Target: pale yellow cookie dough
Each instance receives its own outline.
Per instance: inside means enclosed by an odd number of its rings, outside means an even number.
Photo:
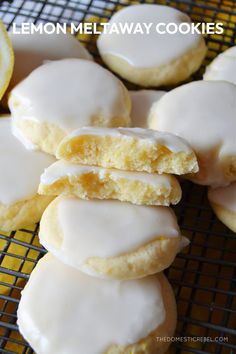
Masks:
[[[172,210],[167,207],[139,206],[128,203],[122,203],[118,201],[106,200],[101,201],[91,200],[82,200],[68,196],[59,196],[50,204],[43,214],[40,224],[40,241],[44,247],[64,262],[89,274],[100,277],[107,277],[115,279],[130,279],[139,278],[162,271],[172,263],[176,255],[188,242],[180,233],[176,218]]]
[[[158,33],[155,26],[159,23],[180,25],[184,22],[190,25],[191,21],[187,15],[171,7],[151,4],[141,4],[126,7],[116,13],[109,22],[110,26],[122,24],[153,23],[148,33],[143,24],[144,33],[118,34],[116,32],[110,33],[102,33],[99,38],[97,44],[100,54],[107,65],[113,71],[131,82],[145,87],[169,85],[176,84],[186,79],[199,68],[206,54],[207,49],[202,35],[198,34],[187,33],[183,34],[178,31],[174,33]],[[161,32],[165,30],[162,24]]]
[[[171,173],[179,175],[187,173],[194,173],[198,171],[198,164],[195,154],[186,141],[172,134],[157,131],[149,129],[135,128],[104,128],[92,127],[90,128],[83,128],[76,130],[63,139],[58,148],[56,154],[57,159],[64,159],[76,163],[101,166],[107,168],[115,168],[128,171],[145,171],[150,173],[155,172],[160,174],[165,173]]]
[[[31,199],[14,203],[13,205],[7,206],[1,203],[0,204],[0,231],[7,232],[18,229],[25,228],[35,223],[39,222],[40,219],[43,213],[46,208],[55,197],[49,196],[43,196],[37,194]]]
[[[18,309],[18,323],[21,333],[38,354],[55,353],[59,354],[70,353],[82,353],[125,354],[164,354],[171,343],[164,338],[173,336],[176,325],[176,304],[172,288],[164,275],[160,274],[147,278],[122,282],[112,280],[108,281],[87,276],[55,259],[51,254],[47,254],[39,262],[33,271],[23,292]]]
[[[109,127],[130,126],[130,114],[131,104],[129,94],[124,85],[110,72],[94,62],[88,60],[74,59],[70,58],[56,61],[52,61],[41,66],[36,69],[24,80],[17,85],[11,92],[9,99],[9,107],[12,114],[15,133],[22,142],[28,148],[40,149],[51,154],[55,154],[56,149],[61,140],[70,132],[80,127],[87,126],[104,126]]]
[[[236,233],[236,182],[235,182],[225,187],[223,187],[212,189],[214,188],[209,188],[208,193],[208,198],[211,205],[215,213],[221,222],[234,232]]]
[[[61,194],[68,195],[74,195],[83,199],[91,199],[95,198],[102,199],[117,199],[121,201],[127,201],[135,204],[158,205],[163,205],[168,206],[171,204],[176,204],[180,201],[182,193],[178,180],[174,176],[165,174],[160,175],[156,174],[150,174],[142,172],[135,172],[123,171],[115,169],[109,169],[93,166],[74,164],[61,160],[53,164],[48,168],[43,173],[39,187],[39,194],[56,196]]]

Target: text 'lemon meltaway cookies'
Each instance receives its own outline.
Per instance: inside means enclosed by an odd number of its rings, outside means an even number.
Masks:
[[[0,118],[0,164],[1,168],[0,179],[0,230],[5,231],[9,231],[28,226],[36,222],[38,222],[44,210],[53,198],[50,196],[41,196],[37,194],[41,173],[52,163],[56,160],[50,155],[40,152],[29,151],[15,138],[11,131],[11,118]]]
[[[13,118],[13,123],[15,128],[19,133],[19,137],[27,146],[26,141],[38,148],[46,152],[54,154],[58,144],[68,133],[82,126],[126,126],[130,124],[130,98],[127,90],[121,82],[111,73],[97,64],[91,61],[78,59],[65,59],[57,61],[53,61],[43,65],[36,69],[24,80],[15,87],[10,94],[9,105]]]
[[[92,275],[120,279],[140,278],[161,271],[170,265],[179,251],[185,244],[185,238],[181,236],[175,215],[170,208],[164,207],[137,205],[109,200],[84,200],[71,196],[59,196],[48,207],[43,214],[40,225],[40,241],[43,246],[62,261],[80,270]]]
[[[225,81],[232,82],[230,83],[236,84],[236,46],[234,46],[225,51],[217,56],[210,64],[207,68],[205,73],[203,77],[205,79],[203,80]]]
[[[131,33],[103,32],[98,39],[97,44],[100,54],[107,66],[124,78],[136,84],[144,86],[155,86],[175,84],[188,78],[192,73],[198,69],[206,53],[206,46],[203,38],[201,34],[191,33],[182,33],[178,30],[174,33],[168,33],[165,27],[171,23],[173,31],[173,24],[177,26],[182,26],[184,31],[191,22],[190,18],[185,14],[171,7],[151,4],[139,4],[141,5],[127,6],[113,15],[109,23],[110,27],[116,25],[119,31],[119,26],[136,26],[142,24],[144,33],[133,28]],[[161,26],[157,32],[157,25]]]
[[[22,297],[18,309],[18,323],[20,331],[33,348],[37,354],[91,353],[96,354],[115,353],[119,354],[138,353],[152,354],[165,352],[169,345],[169,341],[158,341],[156,337],[168,337],[173,335],[176,323],[176,305],[172,290],[166,278],[161,274],[140,280],[118,281],[97,279],[86,275],[71,267],[65,265],[54,258],[51,254],[47,254],[39,261],[22,293]]]
[[[135,204],[158,205],[165,205],[176,204],[180,201],[182,193],[180,186],[177,180],[174,176],[165,174],[160,175],[156,174],[151,174],[140,172],[133,172],[114,169],[109,169],[93,166],[74,164],[61,160],[56,162],[47,168],[42,175],[39,187],[39,194],[48,195],[58,195],[62,194],[66,195],[71,194],[83,199],[89,199],[93,198],[104,199],[117,199],[121,201],[127,201]]]
[[[129,91],[129,92],[131,99],[132,106],[131,111],[131,123],[132,127],[135,127],[148,128],[148,124],[147,120],[149,115],[152,104],[160,99],[165,93],[165,91],[147,90],[141,90],[137,91]]]
[[[92,60],[92,58],[88,51],[85,49],[75,37],[69,34],[57,33],[48,34],[44,32],[40,33],[35,32],[32,34],[18,34],[11,32],[9,34],[13,46],[15,57],[15,63],[13,75],[10,86],[13,87],[39,66],[49,60],[57,60],[65,58],[79,58],[88,60]]]
[[[186,141],[172,134],[154,131],[150,129],[134,128],[108,128],[86,127],[75,130],[62,140],[57,150],[56,154],[57,158],[88,165],[96,165],[108,168],[115,168],[130,171],[140,171],[164,173],[173,173],[178,175],[188,173],[193,173],[198,171],[198,165],[195,154]]]
[[[218,218],[229,228],[233,231],[236,232],[236,182],[233,183],[225,187],[221,187],[213,189],[214,188],[210,188],[208,192],[208,198],[210,203]]]
[[[199,172],[189,177],[193,181],[202,185],[221,186],[226,185],[236,180],[236,144],[235,140],[236,120],[236,85],[227,82],[207,81],[198,81],[184,85],[173,90],[164,95],[157,103],[152,106],[149,121],[150,128],[160,131],[167,131],[186,139],[197,155],[199,166]]]

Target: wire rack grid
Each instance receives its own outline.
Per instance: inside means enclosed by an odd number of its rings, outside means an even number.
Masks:
[[[172,352],[181,354],[194,353],[202,354],[207,353],[223,354],[228,353],[232,354],[236,352],[236,236],[217,220],[209,206],[206,195],[206,189],[188,182],[182,182],[183,196],[181,203],[175,208],[183,235],[189,236],[191,242],[190,246],[178,255],[174,263],[166,272],[167,276],[173,287],[176,295],[178,311],[178,320],[176,336],[195,337],[206,337],[201,341],[177,341],[172,344]],[[64,23],[79,22],[94,19],[99,23],[108,20],[113,13],[127,4],[144,3],[142,2],[165,4],[179,9],[189,14],[193,21],[202,22],[224,22],[224,35],[209,35],[206,39],[208,46],[208,53],[202,67],[191,79],[201,79],[205,66],[215,56],[230,46],[236,45],[236,2],[231,0],[213,0],[205,1],[201,0],[131,1],[113,0],[109,1],[99,0],[37,0],[13,0],[0,2],[0,16],[9,30],[13,23],[29,22],[38,23],[47,21]],[[21,291],[25,285],[33,268],[45,252],[38,242],[38,224],[31,228],[7,234],[0,233],[0,353],[34,353],[30,347],[19,334],[16,322],[16,313]],[[84,37],[80,38],[97,60],[100,61],[96,48],[96,36]]]

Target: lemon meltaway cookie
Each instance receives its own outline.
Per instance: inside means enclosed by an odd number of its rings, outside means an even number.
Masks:
[[[140,353],[150,354],[157,353],[165,353],[170,343],[169,341],[158,341],[156,337],[168,337],[173,335],[176,324],[176,305],[173,292],[169,283],[163,274],[148,277],[144,279],[123,281],[97,279],[86,275],[58,261],[51,254],[47,254],[38,263],[33,271],[27,284],[22,294],[17,313],[20,332],[34,349],[37,354],[49,354],[54,353],[61,354],[70,353],[117,354]]]
[[[161,271],[170,265],[179,251],[185,244],[186,239],[181,235],[174,212],[169,207],[136,205],[115,200],[84,200],[71,196],[58,196],[46,209],[41,220],[39,237],[42,245],[62,261],[86,273],[100,277],[107,277],[119,279],[127,279],[138,278]]]
[[[203,185],[220,186],[226,185],[236,180],[236,146],[235,139],[236,117],[236,85],[227,82],[207,81],[197,81],[182,86],[173,90],[166,94],[156,103],[152,107],[149,119],[150,128],[160,131],[167,131],[186,139],[197,155],[199,166],[199,173],[188,177],[195,182]]]
[[[150,4],[138,4],[140,5],[128,6],[113,15],[109,23],[110,29],[100,35],[97,44],[100,54],[107,66],[124,78],[132,82],[146,87],[175,84],[188,78],[192,73],[198,69],[206,53],[206,46],[202,35],[195,33],[180,33],[187,30],[191,23],[190,18],[185,14],[173,8],[166,6]],[[126,27],[126,33],[116,33],[122,31],[121,27]],[[168,33],[169,24],[173,27],[169,29],[173,33]],[[130,27],[130,33],[128,33],[127,27]],[[113,28],[118,27],[117,32]]]
[[[236,84],[236,46],[234,46],[225,51],[217,56],[210,64],[207,68],[205,73],[203,77],[205,81],[206,80],[227,81]]]
[[[13,46],[15,57],[15,62],[13,75],[10,86],[13,87],[32,72],[36,68],[49,60],[57,60],[65,58],[79,58],[88,60],[92,60],[92,56],[88,52],[75,37],[70,34],[58,33],[47,34],[46,32],[41,33],[35,32],[32,34],[21,34],[10,32],[9,35]]]
[[[233,231],[236,232],[236,182],[233,183],[225,187],[221,187],[213,189],[214,188],[210,188],[208,192],[208,198],[210,203],[218,218],[229,228]]]
[[[176,204],[180,201],[182,193],[178,180],[174,176],[165,174],[160,175],[156,174],[150,174],[142,172],[133,172],[114,169],[109,169],[93,166],[74,164],[61,160],[56,162],[47,168],[42,175],[39,187],[39,194],[48,195],[58,195],[62,194],[66,195],[70,194],[85,199],[93,198],[104,199],[117,199],[121,201],[127,201],[135,204],[158,205],[165,205]]]
[[[151,129],[135,128],[108,128],[86,127],[75,130],[62,140],[57,150],[56,155],[58,159],[64,159],[72,162],[90,165],[96,165],[108,168],[115,168],[130,171],[140,171],[164,173],[173,173],[179,175],[198,171],[198,165],[195,154],[186,141],[172,134],[160,132]]]
[[[40,152],[29,151],[18,141],[11,132],[11,118],[0,118],[0,164],[1,168],[0,179],[0,231],[7,231],[15,230],[32,224],[38,222],[44,210],[54,197],[48,196],[41,196],[37,194],[40,177],[45,168],[55,161],[53,157],[47,154]]]
[[[57,61],[52,61],[43,65],[36,69],[24,80],[15,87],[11,92],[9,100],[9,106],[13,116],[13,121],[14,127],[23,143],[28,147],[34,146],[46,152],[54,154],[58,144],[67,134],[73,130],[83,126],[126,126],[130,124],[130,98],[127,90],[121,82],[111,73],[97,64],[91,61],[78,59],[65,59]]]
[[[131,115],[131,125],[134,127],[148,128],[148,123],[147,121],[152,104],[160,99],[165,93],[165,91],[147,90],[140,90],[136,91],[129,91],[129,92],[131,99],[132,104]]]

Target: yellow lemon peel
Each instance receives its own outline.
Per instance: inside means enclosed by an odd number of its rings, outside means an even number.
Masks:
[[[9,84],[10,80],[12,76],[14,64],[14,53],[12,45],[6,29],[2,21],[0,19],[0,101],[3,96]]]

